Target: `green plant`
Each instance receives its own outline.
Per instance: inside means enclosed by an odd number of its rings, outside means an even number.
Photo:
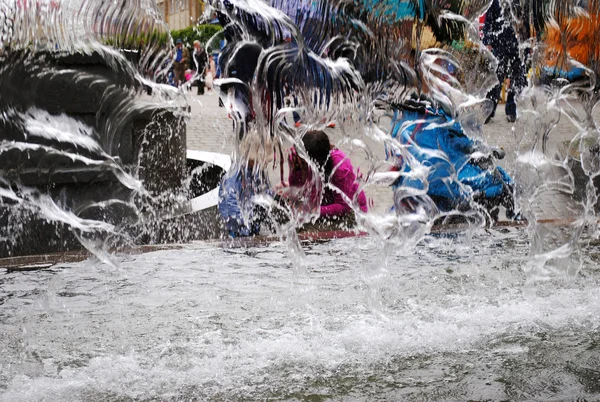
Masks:
[[[193,26],[180,30],[175,30],[171,31],[171,35],[173,40],[182,39],[182,40],[186,46],[191,47],[195,40],[199,40],[204,46],[207,41],[222,29],[221,25],[207,24]]]
[[[149,32],[145,32],[135,36],[130,35],[118,34],[103,39],[102,42],[107,45],[118,48],[135,49],[145,46],[165,46],[168,42],[169,37],[167,32],[163,32],[156,30]]]

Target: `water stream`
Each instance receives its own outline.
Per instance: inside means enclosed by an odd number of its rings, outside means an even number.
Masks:
[[[62,400],[329,400],[489,400],[515,399],[558,400],[595,399],[599,392],[600,305],[597,242],[585,245],[585,272],[573,281],[530,282],[525,274],[528,242],[522,231],[511,231],[476,234],[474,251],[463,238],[430,238],[411,252],[390,254],[386,267],[375,272],[366,270],[379,246],[369,241],[343,240],[305,248],[309,275],[295,276],[282,243],[255,249],[223,249],[216,243],[200,243],[146,254],[117,256],[118,271],[93,261],[59,265],[44,271],[3,273],[1,280],[0,332],[2,336],[0,366],[3,401]],[[375,282],[380,293],[377,304],[370,303],[369,292]]]
[[[301,201],[286,210],[285,220],[275,220],[278,203],[272,187],[261,184],[239,203],[246,216],[259,204],[274,220],[275,241],[238,247],[222,239],[171,245],[163,250],[144,253],[123,253],[127,247],[142,243],[182,241],[219,225],[211,220],[166,220],[189,195],[185,171],[183,126],[191,119],[184,90],[162,84],[172,64],[173,42],[155,0],[88,1],[84,0],[0,0],[0,254],[9,255],[19,247],[37,254],[39,246],[84,247],[95,256],[86,260],[22,272],[0,267],[0,401],[211,400],[596,400],[600,395],[600,261],[598,237],[599,134],[594,111],[598,100],[598,0],[501,1],[503,27],[514,30],[524,77],[517,98],[516,122],[505,134],[510,137],[502,201],[490,207],[473,183],[460,179],[466,168],[481,169],[480,177],[499,177],[499,148],[489,145],[483,129],[493,105],[485,96],[497,82],[495,71],[502,62],[483,42],[479,18],[492,4],[492,0],[324,0],[314,1],[210,0],[204,18],[215,17],[224,28],[210,43],[225,38],[216,88],[232,121],[232,175],[245,168],[270,179],[284,174],[290,147],[307,160],[302,138],[308,132],[337,124],[331,135],[359,167],[358,184],[385,206],[364,213],[357,198],[347,199],[359,228],[370,236],[318,243],[301,243],[295,231],[317,218],[326,178],[314,161],[306,160],[310,179],[298,192]],[[433,194],[438,172],[446,172],[440,181],[459,195],[455,206],[447,207]],[[526,224],[490,228],[499,213]],[[422,132],[440,135],[433,146],[415,145]],[[433,225],[463,224],[446,234],[430,234]],[[302,125],[292,126],[292,111],[301,115]],[[469,148],[457,163],[451,152]],[[44,236],[49,225],[55,228],[50,239]]]

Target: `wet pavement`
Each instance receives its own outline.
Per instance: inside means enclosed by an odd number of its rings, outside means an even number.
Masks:
[[[229,154],[233,148],[232,122],[227,115],[226,109],[218,106],[218,96],[214,93],[199,95],[189,93],[188,98],[191,108],[191,117],[187,133],[187,144],[189,149],[217,152]],[[516,132],[514,123],[507,122],[503,104],[498,106],[495,118],[485,126],[483,131],[484,139],[489,145],[502,147],[506,152],[506,157],[498,163],[514,176],[520,174],[516,159],[517,149],[528,150],[533,146],[532,140],[523,140]],[[551,190],[538,195],[533,209],[537,218],[552,219],[564,219],[574,216],[581,208],[576,200],[556,190]],[[564,115],[551,132],[547,154],[553,154],[557,152],[560,156],[558,160],[564,159],[564,144],[576,135],[577,129]],[[325,130],[339,148],[351,156],[354,166],[361,172],[366,173],[371,166],[364,152],[360,150],[352,151],[351,144],[345,143],[342,131],[338,128]],[[382,213],[388,210],[392,204],[392,190],[388,187],[377,187],[364,190],[372,203],[371,211]],[[380,155],[379,160],[384,160],[384,149],[382,145],[368,138],[361,138],[375,155]],[[271,175],[274,184],[278,182],[279,172],[273,171]],[[379,170],[384,170],[386,166],[379,166]]]

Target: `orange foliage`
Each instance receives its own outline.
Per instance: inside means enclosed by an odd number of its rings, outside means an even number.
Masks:
[[[552,25],[547,27],[545,38],[547,60],[551,66],[555,66],[559,64],[564,64],[566,54],[581,63],[588,66],[599,60],[600,52],[600,28],[598,24],[600,21],[600,15],[596,14],[590,15],[589,14],[567,19],[557,25]]]

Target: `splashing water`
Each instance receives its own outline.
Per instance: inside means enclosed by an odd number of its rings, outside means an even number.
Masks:
[[[559,199],[562,206],[558,214],[578,217],[567,231],[540,223],[532,225],[532,265],[530,269],[541,275],[546,275],[554,271],[575,275],[583,265],[579,241],[582,232],[587,225],[597,237],[598,187],[598,130],[592,112],[598,101],[596,78],[598,70],[598,56],[593,25],[600,12],[600,4],[596,1],[576,2],[541,2],[537,4],[529,2],[511,4],[516,29],[523,44],[523,57],[533,72],[529,85],[520,98],[519,106],[523,111],[517,125],[517,133],[521,135],[517,162],[522,176],[517,178],[524,208],[530,220],[535,222],[541,219],[540,207],[552,199]],[[558,122],[566,117],[571,121],[573,134],[560,149],[554,136]],[[576,183],[578,177],[584,184]]]
[[[430,224],[457,210],[478,226],[498,215],[488,208],[487,188],[472,183],[491,173],[488,182],[500,179],[506,184],[501,203],[513,217],[513,209],[529,221],[532,238],[532,274],[542,276],[551,271],[574,274],[580,270],[579,237],[586,226],[596,231],[597,136],[592,111],[595,104],[595,49],[575,49],[579,40],[592,44],[596,2],[575,3],[568,7],[552,1],[540,9],[516,2],[502,4],[502,30],[518,31],[522,44],[517,62],[530,71],[529,85],[520,91],[518,120],[514,132],[517,142],[516,189],[506,173],[491,166],[489,156],[499,154],[483,142],[483,123],[491,111],[490,101],[484,98],[495,82],[494,69],[503,68],[479,40],[478,19],[490,5],[491,1],[427,2],[411,1],[389,2],[273,2],[268,7],[260,1],[211,2],[225,28],[226,45],[221,62],[223,69],[222,91],[234,113],[239,137],[240,167],[249,159],[256,159],[255,169],[265,170],[272,154],[283,156],[280,148],[290,143],[300,150],[304,134],[335,120],[344,134],[371,156],[371,168],[363,178],[363,189],[380,184],[381,156],[364,144],[367,139],[384,146],[392,165],[400,165],[400,172],[383,183],[395,182],[395,212],[386,219],[394,227],[414,227],[409,237],[417,242]],[[550,134],[562,115],[572,120],[579,134],[570,135],[569,153],[558,149]],[[380,230],[383,219],[361,213],[354,198],[354,212],[367,230],[406,241],[406,231]],[[461,200],[441,208],[435,180],[439,178]],[[588,181],[583,196],[577,195],[571,171],[574,163]],[[467,145],[440,144],[453,134],[452,124],[459,124],[454,130],[475,140]],[[301,114],[304,126],[291,131],[285,117],[292,111]],[[377,110],[393,112],[392,129],[378,125]],[[411,115],[406,111],[414,99],[420,99],[421,112]],[[240,72],[240,54],[246,55],[252,50],[245,72]],[[431,121],[424,129],[426,140],[415,139],[415,132]],[[415,214],[421,214],[422,230],[414,231]],[[568,230],[555,224],[558,219],[574,222]],[[317,166],[310,165],[316,182],[321,182]],[[448,129],[431,145],[425,141]],[[473,168],[478,178],[463,178]],[[521,84],[516,77],[512,84],[517,92]],[[314,183],[320,194],[328,187]],[[455,159],[453,153],[462,153],[467,157]],[[310,214],[298,224],[315,217]],[[433,121],[431,115],[445,116]],[[480,160],[489,161],[481,168]]]
[[[2,193],[2,237],[12,238],[12,244],[1,245],[3,256],[20,249],[36,253],[36,244],[57,243],[59,250],[75,237],[87,244],[98,243],[91,249],[98,254],[103,249],[134,242],[129,225],[144,224],[140,216],[164,203],[162,193],[168,189],[167,199],[176,198],[180,192],[173,183],[148,184],[160,156],[177,160],[176,142],[186,118],[182,95],[152,82],[164,73],[163,61],[168,57],[168,32],[153,3],[148,1],[94,2],[66,1],[6,1],[1,4],[2,45],[0,75],[0,89],[3,101],[0,107],[2,138],[0,149]],[[46,239],[38,239],[34,232],[41,230],[48,233],[45,222],[55,222],[56,234],[49,233]],[[157,142],[169,142],[171,151],[158,155]],[[173,162],[162,161],[168,169]]]
[[[364,300],[370,298],[374,278],[359,268],[369,265],[379,244],[348,239],[305,248],[305,262],[312,276],[294,280],[283,243],[264,248],[229,250],[205,242],[173,250],[117,257],[118,272],[94,261],[60,265],[46,271],[4,273],[0,280],[0,325],[2,353],[0,359],[0,401],[85,400],[336,400],[593,399],[598,396],[599,282],[597,243],[586,250],[586,274],[569,283],[558,281],[526,286],[527,238],[515,231],[496,235],[477,234],[474,240],[480,246],[473,252],[467,241],[459,239],[428,239],[409,253],[390,257],[388,273],[381,273],[378,315]]]
[[[232,165],[223,180],[244,178],[238,198],[243,221],[251,221],[257,209],[275,237],[286,241],[260,248],[250,240],[243,249],[223,249],[210,241],[143,255],[113,254],[127,246],[151,242],[179,242],[199,237],[198,232],[221,232],[221,225],[203,217],[177,216],[190,197],[192,177],[185,177],[185,127],[190,117],[185,91],[160,84],[172,66],[172,40],[155,1],[0,0],[0,254],[9,255],[18,247],[34,254],[50,242],[62,249],[87,248],[99,259],[28,274],[9,269],[0,281],[0,351],[0,400],[102,400],[261,399],[320,400],[340,398],[434,400],[598,397],[597,351],[599,314],[597,252],[600,169],[600,140],[596,119],[600,1],[392,0],[208,0],[206,16],[216,17],[223,28],[216,89],[232,121]],[[516,120],[498,139],[484,125],[496,106],[489,98],[507,62],[481,31],[480,17],[498,6],[498,39],[511,32],[517,54],[507,94],[516,98]],[[365,230],[371,236],[308,246],[301,243],[302,230],[328,231],[320,215],[330,198],[339,196],[350,211],[338,227],[346,234]],[[333,151],[320,163],[306,144],[315,132],[327,131],[332,145],[360,167],[352,194],[339,190],[331,178],[344,163],[333,166]],[[285,181],[299,165],[304,182],[294,187]],[[510,144],[508,154],[492,144]]]

